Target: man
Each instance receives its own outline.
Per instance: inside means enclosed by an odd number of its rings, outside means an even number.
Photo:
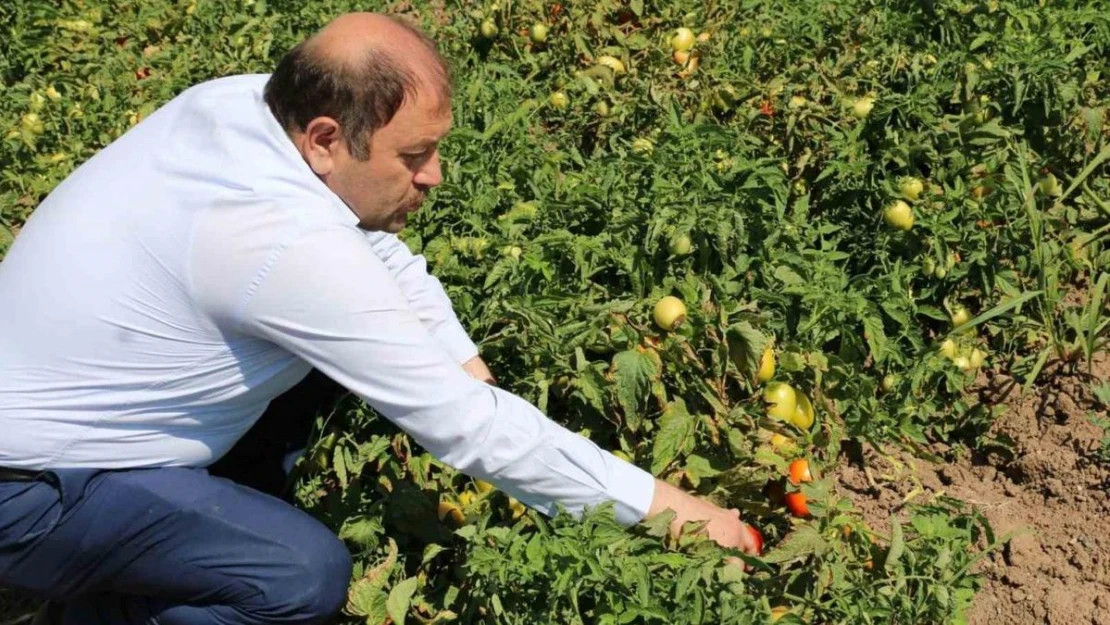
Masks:
[[[360,396],[445,463],[487,481],[548,515],[560,504],[573,512],[611,500],[623,524],[671,508],[677,512],[675,527],[688,520],[708,520],[708,534],[723,545],[754,551],[737,511],[719,508],[658,481],[549,420],[524,400],[497,388],[437,282],[394,235],[442,178],[437,145],[451,126],[447,68],[426,36],[398,21],[371,13],[340,17],[285,56],[272,76],[236,76],[188,89],[75,171],[36,209],[0,270],[0,486],[0,583],[53,599],[49,619],[65,623],[241,624],[326,622],[343,604],[350,575],[350,558],[341,541],[315,520],[278,498],[284,479],[280,460],[307,435],[306,417],[318,401],[336,397],[331,380]]]

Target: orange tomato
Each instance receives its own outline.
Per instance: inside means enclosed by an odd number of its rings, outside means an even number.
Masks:
[[[812,474],[807,460],[803,459],[795,459],[789,466],[789,478],[791,483],[795,485],[805,482],[809,482],[813,480]]]

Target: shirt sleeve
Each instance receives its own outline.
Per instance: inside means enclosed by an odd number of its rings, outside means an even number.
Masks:
[[[551,516],[559,503],[576,516],[585,508],[613,500],[618,521],[630,526],[645,517],[654,494],[653,476],[603,450],[589,440],[553,422],[530,403],[506,391],[469,377],[437,342],[415,312],[387,266],[357,231],[343,227],[329,227],[300,235],[271,258],[262,274],[256,279],[239,316],[240,329],[286,348],[365,400],[443,462],[471,476],[490,481],[515,498]]]
[[[478,348],[468,335],[454,311],[452,303],[438,279],[428,272],[425,257],[412,254],[406,245],[395,235],[383,232],[366,232],[365,235],[379,259],[383,262],[413,311],[439,344],[443,346],[457,363],[462,364],[479,354]]]

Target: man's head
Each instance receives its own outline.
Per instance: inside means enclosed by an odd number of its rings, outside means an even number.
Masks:
[[[265,101],[314,173],[358,215],[362,229],[397,232],[404,226],[406,214],[417,209],[431,188],[441,183],[438,143],[451,127],[450,82],[446,64],[431,41],[418,30],[392,17],[369,13],[352,13],[337,18],[315,35],[290,51],[281,61],[265,87]]]

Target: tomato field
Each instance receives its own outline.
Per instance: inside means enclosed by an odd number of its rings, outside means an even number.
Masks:
[[[1105,355],[1110,332],[1110,13],[1101,1],[744,0],[685,4],[669,0],[419,0],[378,3],[306,0],[17,0],[0,5],[0,254],[41,199],[73,169],[180,91],[207,78],[269,71],[283,52],[341,12],[371,9],[412,16],[436,40],[454,71],[454,128],[443,145],[445,180],[401,235],[442,282],[500,385],[535,403],[550,417],[666,480],[740,511],[766,539],[763,557],[743,557],[750,570],[725,561],[729,554],[694,534],[671,540],[663,518],[622,530],[607,509],[549,519],[438,462],[356,398],[319,419],[319,435],[298,468],[298,501],[344,537],[357,561],[344,618],[350,623],[922,623],[1066,622],[1051,612],[1007,618],[972,609],[983,587],[1005,587],[1015,533],[998,531],[981,505],[956,496],[952,466],[992,466],[992,475],[1018,482],[1025,443],[1004,426],[1020,397],[1076,397],[1037,427],[1082,432],[1083,448],[1055,480],[1083,474],[1084,510],[1110,512],[1110,394]],[[1104,536],[1084,548],[1093,561],[1072,580],[1092,586],[1090,623],[1110,623],[1110,546]],[[886,481],[912,485],[879,514],[864,511],[850,473],[872,492]],[[905,463],[946,464],[936,489],[912,474],[882,477],[870,462]]]

